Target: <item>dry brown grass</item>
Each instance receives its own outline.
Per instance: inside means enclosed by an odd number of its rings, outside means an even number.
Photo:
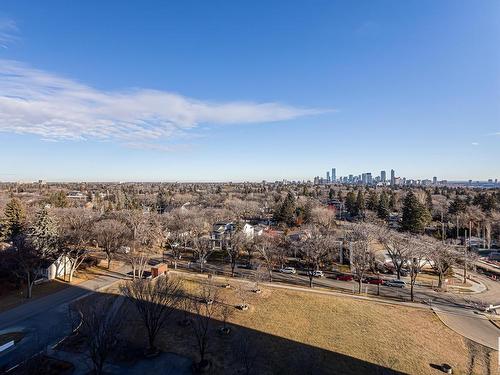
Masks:
[[[235,329],[228,337],[222,337],[216,333],[211,341],[211,357],[215,364],[214,373],[235,373],[234,371],[224,372],[223,369],[234,369],[238,367],[234,350],[243,333],[251,339],[260,356],[258,373],[344,373],[384,373],[375,365],[391,368],[401,373],[424,374],[438,373],[430,364],[450,363],[457,374],[465,373],[468,365],[469,351],[462,338],[442,324],[436,316],[429,311],[356,300],[348,298],[284,290],[264,289],[262,294],[248,293],[249,310],[242,312],[235,308],[229,320]],[[171,351],[196,359],[197,354],[189,327],[179,327],[175,318],[164,334],[159,339],[159,346],[166,351]],[[219,297],[232,306],[241,302],[235,288],[218,288]],[[144,342],[144,336],[140,324],[131,325],[129,334],[135,342]],[[183,283],[185,289],[193,293],[200,288],[200,280],[186,278]],[[481,374],[484,368],[477,364],[473,373]],[[231,286],[237,286],[239,282],[231,280]],[[223,284],[224,280],[218,280],[217,284]],[[222,323],[216,322],[215,326],[220,327]],[[133,309],[126,314],[133,315]],[[249,290],[253,285],[247,284]],[[496,363],[491,367],[496,368]]]

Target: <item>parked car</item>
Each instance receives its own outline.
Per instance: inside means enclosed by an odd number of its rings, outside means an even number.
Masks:
[[[351,281],[353,280],[353,276],[349,274],[338,274],[334,276],[335,279],[343,281]]]
[[[279,272],[287,274],[296,274],[296,271],[294,267],[284,267],[279,270]]]
[[[394,279],[393,279],[385,282],[384,285],[393,287],[397,287],[402,288],[406,287],[406,282],[402,280]]]
[[[402,269],[401,268],[400,275],[404,277],[409,276],[409,271],[410,270]]]
[[[365,283],[369,284],[380,285],[384,284],[384,280],[380,278],[376,277],[366,277],[364,281]]]
[[[324,277],[324,275],[323,271],[319,270],[314,270],[316,271],[309,271],[308,274],[309,275],[313,274],[312,275],[312,276],[317,277]]]

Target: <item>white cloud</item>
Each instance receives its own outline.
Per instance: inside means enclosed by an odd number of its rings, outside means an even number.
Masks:
[[[303,116],[324,113],[324,110],[300,108],[271,102],[267,103],[235,102],[220,103],[197,100],[173,93],[158,90],[138,89],[122,91],[101,91],[76,81],[35,69],[14,61],[0,60],[0,131],[24,134],[33,134],[47,140],[105,140],[116,141],[126,144],[144,144],[149,141],[163,141],[183,136],[202,124],[234,124],[271,122],[288,120]]]
[[[477,142],[472,142],[471,144],[474,146],[478,146],[480,144]]]
[[[17,40],[17,35],[18,29],[16,24],[13,20],[5,18],[0,18],[0,48],[6,48],[11,43]]]

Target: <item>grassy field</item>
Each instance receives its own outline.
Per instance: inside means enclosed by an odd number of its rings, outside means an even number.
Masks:
[[[313,294],[295,291],[264,289],[261,294],[252,293],[249,283],[240,289],[238,282],[230,280],[231,289],[218,288],[219,298],[232,307],[241,303],[240,293],[243,289],[250,307],[246,312],[233,308],[229,320],[234,331],[226,337],[215,332],[222,324],[220,320],[213,323],[214,331],[210,340],[210,357],[213,362],[213,373],[237,373],[236,369],[242,368],[242,357],[257,357],[254,374],[306,374],[310,373],[347,374],[388,374],[399,373],[424,374],[441,373],[431,366],[447,362],[452,365],[456,374],[476,374],[487,373],[482,359],[484,351],[482,347],[464,341],[462,337],[445,327],[430,311],[354,300],[349,298]],[[191,328],[178,326],[180,315],[171,319],[171,323],[159,339],[160,349],[198,359]],[[138,321],[135,325],[128,325],[127,337],[135,344],[145,344],[145,337]],[[195,295],[200,286],[200,280],[184,280],[184,288]],[[468,373],[472,351],[476,353],[473,371]],[[492,369],[496,369],[496,353],[492,353],[490,362]],[[132,317],[134,313],[133,307],[125,305],[127,315]],[[251,350],[242,347],[241,342],[249,342]]]

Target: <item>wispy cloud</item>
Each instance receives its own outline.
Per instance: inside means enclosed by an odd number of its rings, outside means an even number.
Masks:
[[[130,145],[144,144],[154,141],[164,141],[184,136],[203,124],[235,124],[283,121],[326,112],[323,110],[302,108],[271,102],[266,103],[234,102],[219,103],[194,99],[170,92],[144,89],[137,89],[121,91],[102,91],[76,81],[35,69],[18,62],[0,59],[0,131],[24,134],[33,134],[47,140],[108,140]]]
[[[477,142],[472,142],[471,145],[474,146],[479,146],[479,143]]]
[[[7,46],[18,39],[17,34],[18,28],[16,24],[13,20],[6,18],[0,18],[0,48],[7,48]]]

